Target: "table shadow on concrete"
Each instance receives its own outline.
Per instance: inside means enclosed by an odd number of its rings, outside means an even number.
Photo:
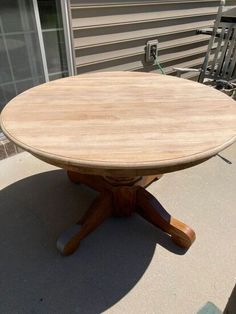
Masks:
[[[58,235],[76,221],[88,207],[96,195],[94,191],[82,185],[75,185],[69,182],[64,171],[56,170],[35,175],[21,180],[3,189],[0,194],[0,241],[1,245],[0,262],[1,275],[0,286],[0,313],[58,313],[100,313],[113,305],[126,295],[138,282],[150,264],[154,253],[158,255],[158,245],[162,246],[171,252],[180,255],[186,252],[173,244],[168,236],[139,217],[135,215],[131,218],[112,218],[108,220],[94,232],[81,242],[79,250],[69,257],[62,257],[55,248],[55,243]]]

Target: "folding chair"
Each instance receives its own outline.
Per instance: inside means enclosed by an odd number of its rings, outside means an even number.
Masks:
[[[177,76],[181,76],[182,73],[193,72],[199,73],[198,82],[205,83],[206,81],[212,85],[217,87],[226,85],[234,86],[233,82],[236,81],[236,7],[223,12],[225,1],[221,1],[218,11],[217,16],[212,29],[208,29],[198,30],[197,33],[202,34],[206,34],[211,35],[209,42],[208,47],[204,61],[200,69],[182,68],[173,68],[177,71]]]

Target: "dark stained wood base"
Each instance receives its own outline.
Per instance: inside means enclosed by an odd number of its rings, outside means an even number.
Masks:
[[[100,194],[94,201],[83,217],[78,221],[77,225],[72,228],[73,232],[66,231],[57,241],[57,247],[63,255],[70,255],[77,249],[82,239],[104,222],[104,220],[113,215],[118,216],[130,216],[135,212],[139,214],[146,220],[170,235],[173,241],[178,245],[184,248],[188,249],[195,240],[195,232],[189,227],[182,222],[176,219],[169,214],[152,194],[148,192],[145,188],[153,182],[161,177],[161,175],[141,177],[105,177],[81,174],[76,172],[68,171],[68,176],[71,181],[75,183],[82,183],[99,192]]]

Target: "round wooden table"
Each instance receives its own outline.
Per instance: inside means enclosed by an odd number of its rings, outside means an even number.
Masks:
[[[57,241],[57,247],[64,256],[73,253],[77,248],[81,240],[111,215],[129,215],[136,212],[153,224],[168,233],[176,244],[188,249],[195,239],[195,233],[190,227],[171,216],[145,187],[158,178],[158,174],[166,173],[191,167],[207,160],[231,144],[236,140],[236,103],[226,95],[214,89],[198,83],[174,77],[150,73],[126,72],[100,72],[56,80],[27,90],[10,101],[1,114],[1,127],[8,138],[38,158],[56,166],[66,169],[72,182],[85,184],[101,193],[77,224],[62,234]]]

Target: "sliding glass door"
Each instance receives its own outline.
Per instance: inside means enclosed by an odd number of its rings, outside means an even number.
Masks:
[[[47,81],[56,79],[67,76],[72,73],[72,66],[68,60],[68,55],[71,49],[67,43],[69,37],[64,35],[69,26],[63,20],[66,9],[65,3],[60,0],[0,0],[0,112],[4,105],[11,99],[18,94],[27,89]]]
[[[60,0],[37,0],[41,24],[41,30],[42,32],[45,51],[45,56],[47,61],[48,75],[49,80],[51,80],[63,77],[68,76],[68,69],[66,51],[63,22],[62,19],[61,4]]]
[[[31,87],[39,84],[45,81],[44,73],[42,63],[42,58],[40,49],[34,12],[31,0],[1,0],[0,3],[0,109],[12,98],[23,91]]]

